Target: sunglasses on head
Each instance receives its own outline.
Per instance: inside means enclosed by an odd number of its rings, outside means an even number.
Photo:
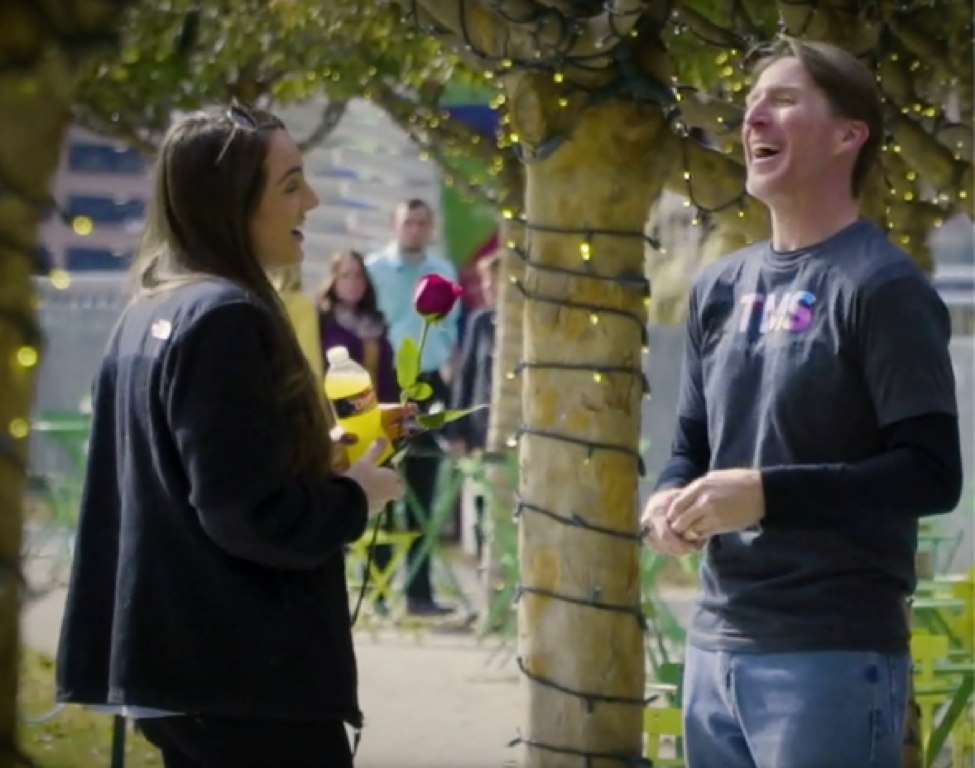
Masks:
[[[254,131],[258,130],[262,127],[255,116],[244,106],[235,102],[226,110],[225,115],[233,124],[233,129],[229,135],[215,161],[213,165],[218,165],[225,155],[238,132],[238,128],[248,131]]]
[[[236,126],[250,130],[257,130],[259,126],[257,119],[246,107],[238,103],[234,102],[227,110],[226,115]]]

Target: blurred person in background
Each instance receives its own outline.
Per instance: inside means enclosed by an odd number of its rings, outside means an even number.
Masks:
[[[318,315],[314,301],[302,291],[302,274],[301,265],[293,265],[270,271],[269,275],[283,305],[301,349],[317,381],[322,381],[324,374],[324,360],[321,342]]]
[[[391,343],[395,352],[408,336],[419,342],[423,324],[413,305],[414,291],[419,280],[426,275],[435,274],[455,282],[458,278],[456,267],[451,261],[430,251],[434,222],[433,209],[422,199],[410,199],[398,205],[394,215],[394,240],[385,248],[369,256],[365,263],[375,289],[379,308],[388,323]],[[452,612],[434,600],[430,556],[423,554],[425,534],[424,526],[432,519],[442,455],[442,451],[433,435],[425,435],[415,440],[402,465],[408,488],[406,511],[407,522],[411,530],[423,533],[416,541],[411,552],[411,569],[415,568],[414,576],[407,586],[408,612],[417,616],[441,616]],[[448,317],[430,329],[423,352],[419,381],[427,383],[433,390],[433,397],[421,405],[427,409],[437,403],[447,406],[452,398],[449,387],[457,352],[459,306],[455,308]]]
[[[317,319],[316,335],[320,344],[317,354],[323,360],[327,372],[327,351],[334,347],[343,347],[348,350],[350,357],[370,373],[377,398],[385,409],[399,400],[400,390],[397,382],[392,348],[385,319],[378,307],[375,289],[366,270],[363,256],[355,250],[336,253],[332,258],[329,274],[316,291],[315,300]],[[390,546],[380,545],[375,548],[374,561],[381,570],[387,566],[391,557]],[[381,521],[385,530],[391,530],[393,521],[393,514],[386,514]],[[385,612],[385,600],[380,599],[375,604],[377,611]]]
[[[267,273],[301,263],[304,219],[319,201],[304,179],[301,154],[281,122],[269,113],[237,106],[195,112],[172,125],[160,149],[146,231],[132,272],[136,291],[114,330],[95,381],[89,454],[57,660],[57,700],[103,707],[136,721],[147,739],[161,750],[164,768],[349,768],[354,761],[345,726],[362,727],[343,548],[362,535],[368,520],[406,490],[397,472],[374,466],[384,446],[378,443],[348,471],[337,471],[320,382],[311,371]]]
[[[372,377],[378,400],[382,403],[395,403],[401,397],[396,377],[393,351],[385,318],[379,309],[375,289],[365,268],[364,257],[355,250],[337,253],[332,260],[329,274],[316,291],[315,302],[320,343],[319,355],[327,360],[327,349],[339,346],[347,348],[351,358],[368,370]]]
[[[457,373],[453,383],[451,409],[462,409],[491,403],[492,372],[495,349],[496,308],[497,290],[501,264],[501,254],[497,252],[481,258],[477,265],[484,305],[470,316]],[[483,408],[447,426],[447,431],[452,457],[457,458],[485,450],[490,410]],[[484,495],[477,494],[474,501],[476,513],[475,532],[478,560],[480,561],[483,539]]]

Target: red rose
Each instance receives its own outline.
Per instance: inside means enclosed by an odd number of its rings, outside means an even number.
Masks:
[[[413,301],[415,309],[423,318],[433,321],[441,320],[449,314],[463,293],[463,289],[455,283],[436,274],[430,274],[421,278],[416,287]]]

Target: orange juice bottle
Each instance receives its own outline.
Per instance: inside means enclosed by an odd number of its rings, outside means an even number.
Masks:
[[[346,347],[334,347],[327,350],[328,368],[324,378],[325,397],[331,402],[339,425],[344,431],[357,437],[357,443],[347,446],[349,462],[354,464],[377,439],[386,439],[381,414],[370,373],[350,357]],[[392,452],[392,446],[388,444],[378,462],[383,464]]]

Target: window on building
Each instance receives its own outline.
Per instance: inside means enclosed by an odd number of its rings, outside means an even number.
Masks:
[[[82,216],[88,218],[96,225],[123,226],[127,224],[138,224],[143,220],[145,213],[145,201],[136,199],[118,200],[107,196],[68,196],[66,208],[68,213],[71,218]]]
[[[68,247],[65,253],[67,270],[75,272],[94,271],[119,271],[128,269],[131,259],[132,253],[127,251],[121,252],[108,249],[73,247]]]
[[[71,173],[94,174],[104,174],[128,176],[136,176],[144,174],[147,168],[146,162],[136,150],[128,148],[82,142],[71,142],[68,149],[68,168]]]

